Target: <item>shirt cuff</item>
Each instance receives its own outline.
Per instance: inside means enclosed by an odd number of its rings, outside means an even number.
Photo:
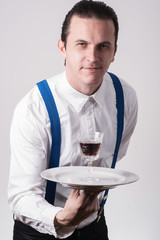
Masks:
[[[59,238],[61,239],[66,238],[72,234],[76,228],[76,226],[72,227],[62,227],[64,228],[56,227],[54,225],[54,220],[57,213],[63,209],[64,208],[57,207],[53,207],[51,204],[50,207],[46,208],[45,212],[43,212],[43,219],[42,221],[47,225],[53,226],[52,227],[52,234],[56,237],[54,238]],[[49,217],[50,216],[52,217]]]

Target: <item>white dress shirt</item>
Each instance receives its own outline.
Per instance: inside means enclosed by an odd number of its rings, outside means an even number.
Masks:
[[[31,226],[40,232],[50,234],[60,238],[66,237],[72,233],[75,228],[64,228],[64,232],[58,232],[53,223],[55,215],[63,208],[66,200],[71,190],[57,183],[55,202],[55,206],[53,206],[44,199],[46,182],[39,174],[47,168],[49,160],[51,141],[50,123],[47,111],[45,105],[36,85],[19,103],[15,109],[11,129],[11,161],[8,196],[9,194],[9,204],[15,218]],[[67,80],[65,72],[47,80],[50,87],[56,103],[60,119],[61,129],[61,143],[60,166],[79,166],[87,164],[81,159],[80,152],[80,148],[78,143],[78,139],[80,131],[88,132],[99,131],[104,133],[104,139],[100,151],[98,160],[93,163],[96,166],[110,167],[113,157],[116,140],[117,119],[116,98],[114,87],[110,77],[107,72],[100,87],[95,94],[91,96],[87,96],[77,91],[71,87]],[[124,130],[119,152],[118,156],[118,160],[122,158],[126,153],[128,147],[129,141],[135,127],[137,118],[137,100],[135,92],[129,84],[121,80],[123,88],[125,104],[124,125]],[[97,215],[96,213],[90,217],[78,226],[80,228],[90,223],[96,219]],[[98,199],[101,201],[101,194]]]

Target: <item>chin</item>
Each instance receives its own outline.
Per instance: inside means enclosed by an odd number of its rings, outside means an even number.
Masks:
[[[93,76],[88,76],[84,77],[84,81],[89,84],[95,84],[99,82],[100,82],[101,84],[102,80],[100,80],[104,78],[101,76],[95,76],[91,75]]]
[[[85,86],[87,87],[85,88],[96,89],[101,85],[101,82],[99,81],[93,80],[95,81],[92,80],[88,81],[90,80],[86,81],[83,81]]]

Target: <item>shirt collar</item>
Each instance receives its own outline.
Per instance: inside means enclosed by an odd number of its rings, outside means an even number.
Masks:
[[[104,78],[101,85],[97,91],[92,95],[90,96],[83,94],[79,92],[70,85],[66,78],[66,74],[64,72],[64,81],[62,81],[63,86],[62,87],[61,89],[63,89],[63,93],[67,99],[73,106],[76,110],[79,113],[85,104],[90,98],[91,97],[98,103],[100,107],[102,107],[105,96],[105,83]]]
[[[99,88],[92,96],[97,103],[98,103],[101,108],[102,108],[105,97],[105,80],[104,77],[101,85]]]

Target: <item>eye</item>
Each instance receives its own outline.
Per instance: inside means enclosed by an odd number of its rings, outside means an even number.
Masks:
[[[101,44],[99,47],[102,49],[103,49],[110,47],[106,44]]]
[[[84,42],[80,42],[76,44],[81,47],[85,47],[86,45],[86,43]]]
[[[102,50],[106,50],[110,49],[110,45],[106,43],[103,43],[99,45],[99,49]]]

